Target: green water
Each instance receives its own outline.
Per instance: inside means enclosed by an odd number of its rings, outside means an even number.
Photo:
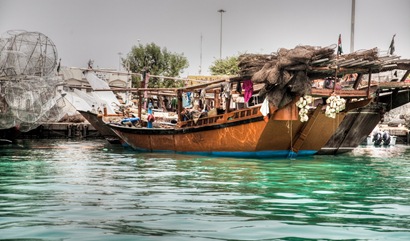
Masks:
[[[301,159],[237,159],[161,154],[141,154],[110,145],[103,140],[78,142],[49,140],[23,143],[17,146],[0,146],[0,240],[196,240],[375,240],[410,240],[410,147],[398,146],[388,148],[360,147],[350,154],[338,156],[318,156]]]

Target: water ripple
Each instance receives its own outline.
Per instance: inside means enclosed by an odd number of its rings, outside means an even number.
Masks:
[[[388,149],[384,154],[379,150],[359,149],[349,154],[338,156],[321,156],[291,160],[287,159],[262,160],[250,159],[216,158],[167,154],[137,153],[98,141],[45,141],[25,143],[21,146],[0,149],[0,240],[206,240],[410,240],[410,160],[407,147],[400,146],[396,149]]]

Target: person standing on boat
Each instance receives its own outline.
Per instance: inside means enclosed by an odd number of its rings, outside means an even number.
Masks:
[[[153,123],[155,119],[155,117],[154,117],[152,108],[153,106],[151,102],[148,105],[148,111],[147,124],[147,128],[151,128],[153,127]]]

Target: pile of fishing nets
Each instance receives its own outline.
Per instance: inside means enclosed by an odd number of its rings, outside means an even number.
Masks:
[[[38,32],[16,31],[9,31],[0,38],[0,129],[7,129],[15,126],[19,126],[21,131],[28,131],[35,128],[44,122],[57,121],[64,115],[62,109],[65,105],[63,98],[57,91],[57,86],[61,84],[61,79],[56,75],[57,63],[57,51],[55,45],[48,37],[43,34]]]
[[[324,58],[329,59],[334,58],[334,51],[335,47],[324,47],[298,46],[293,49],[280,48],[278,52],[271,55],[254,55],[248,54],[239,56],[239,61],[240,75],[245,76],[251,76],[252,83],[264,83],[265,85],[259,93],[261,97],[267,97],[270,103],[279,108],[280,108],[291,102],[297,96],[303,96],[310,93],[311,87],[310,80],[306,73],[310,63]]]

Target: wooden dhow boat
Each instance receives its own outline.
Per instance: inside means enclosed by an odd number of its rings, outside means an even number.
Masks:
[[[124,144],[124,143],[121,138],[119,138],[117,134],[110,128],[106,125],[106,121],[103,119],[103,115],[96,113],[90,112],[92,111],[77,110],[100,134],[102,137],[106,139],[109,143],[114,144]],[[119,118],[117,119],[121,119],[124,117],[121,115],[117,115],[115,116]],[[107,116],[107,114],[104,115]]]
[[[115,124],[108,124],[112,130],[135,150],[153,152],[173,152],[177,153],[239,157],[286,157],[300,155],[313,155],[329,144],[329,140],[341,131],[340,125],[349,113],[369,105],[373,100],[377,87],[371,81],[371,73],[383,70],[388,64],[378,57],[377,49],[341,56],[334,55],[334,47],[324,47],[299,46],[294,49],[281,49],[274,55],[244,55],[240,57],[241,75],[202,84],[172,89],[176,94],[178,101],[178,121],[176,125],[149,128],[143,127],[132,127]],[[211,100],[213,109],[205,112],[192,119],[184,119],[184,114],[189,110],[183,109],[186,93],[192,93],[198,99],[202,97],[204,102]],[[249,98],[241,107],[232,108],[233,95],[243,92]],[[144,92],[157,92],[162,89],[138,88],[130,90],[137,93],[141,101]],[[249,97],[256,94],[260,102],[250,103]],[[354,73],[356,77],[342,82],[343,77]],[[361,79],[364,73],[369,75],[367,82]]]

